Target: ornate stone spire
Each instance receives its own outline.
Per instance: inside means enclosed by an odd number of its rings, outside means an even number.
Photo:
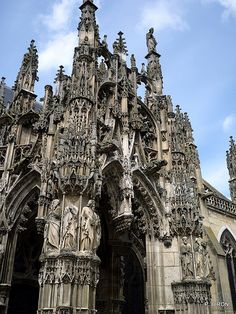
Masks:
[[[124,35],[123,32],[120,31],[118,34],[119,37],[116,40],[113,44],[113,50],[114,54],[118,54],[121,59],[121,60],[126,61],[126,57],[128,54],[128,52],[125,38],[122,36]]]
[[[38,81],[37,73],[38,71],[38,56],[37,51],[34,40],[32,40],[28,49],[28,52],[24,55],[21,67],[16,79],[14,87],[13,86],[14,92],[14,99],[22,89],[26,90],[30,92],[34,93],[34,87],[35,81]]]
[[[153,88],[152,93],[159,94],[157,95],[162,95],[163,83],[163,79],[162,72],[159,60],[161,56],[157,52],[156,50],[157,42],[153,34],[155,30],[151,27],[149,31],[146,35],[146,42],[148,50],[148,53],[146,57],[145,57],[148,61],[147,71],[147,75],[152,81],[153,79]]]
[[[78,26],[79,43],[80,45],[86,42],[91,46],[93,47],[97,47],[98,46],[99,38],[99,29],[96,20],[95,12],[96,12],[98,8],[97,7],[93,2],[93,0],[84,0],[82,5],[80,6],[81,14],[80,22]]]
[[[236,202],[236,146],[235,141],[231,135],[230,140],[230,144],[229,151],[226,152],[227,158],[227,165],[229,173],[230,178],[229,183],[230,191],[232,200],[235,202]]]

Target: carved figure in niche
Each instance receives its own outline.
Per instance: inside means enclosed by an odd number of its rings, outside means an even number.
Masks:
[[[13,124],[11,128],[10,134],[8,136],[8,142],[12,142],[16,140],[17,130],[18,128],[16,124]]]
[[[52,173],[51,173],[49,178],[47,182],[47,196],[50,198],[52,198],[54,193],[54,188],[53,177]]]
[[[65,249],[72,249],[76,247],[76,239],[77,221],[78,209],[77,207],[73,205],[70,205],[66,207],[65,210],[63,217],[63,228],[62,243],[62,247]]]
[[[122,179],[121,186],[122,189],[124,194],[124,197],[129,198],[129,197],[133,197],[133,185],[131,177],[129,173],[125,173]]]
[[[202,241],[201,244],[202,263],[203,277],[206,278],[210,276],[210,265],[209,265],[210,263],[208,255],[207,244],[205,241]]]
[[[183,278],[192,278],[193,276],[193,262],[192,249],[190,244],[188,243],[187,238],[188,237],[183,237],[182,239],[182,243],[180,249],[181,259],[181,263],[183,275]]]
[[[168,236],[170,235],[170,231],[172,223],[172,218],[170,213],[166,213],[164,218],[163,221],[163,236],[166,237],[164,236]]]
[[[198,214],[200,213],[196,212],[195,215],[194,219],[195,229],[195,234],[202,235],[203,233],[203,223],[202,221],[203,217]]]
[[[61,213],[61,209],[59,205],[60,203],[59,199],[54,199],[51,204],[50,211],[48,215],[46,225],[45,224],[44,239],[43,252],[58,250],[59,249],[60,229]]]
[[[101,235],[101,228],[99,216],[95,213],[95,202],[92,200],[90,200],[87,205],[87,206],[83,207],[81,217],[81,236],[80,251],[91,251],[95,253],[100,243]]]
[[[202,254],[201,239],[197,238],[195,240],[194,247],[195,255],[196,271],[196,275],[197,279],[199,279],[203,277],[202,258]]]
[[[150,28],[148,33],[146,35],[146,43],[148,48],[148,52],[156,51],[157,42],[153,34],[154,33],[154,29],[152,28]]]

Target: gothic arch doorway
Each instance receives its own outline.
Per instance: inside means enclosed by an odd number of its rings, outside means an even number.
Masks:
[[[140,253],[134,243],[131,230],[121,235],[116,234],[112,226],[112,220],[109,214],[112,209],[111,207],[109,198],[107,193],[104,193],[100,202],[99,211],[102,228],[102,234],[101,243],[97,253],[101,261],[100,268],[100,279],[97,287],[96,302],[97,314],[109,314],[113,313],[128,314],[145,314],[145,276],[143,256]]]
[[[236,242],[233,236],[228,229],[225,229],[221,236],[220,241],[221,244],[224,250],[226,255],[225,256],[227,265],[229,282],[230,286],[231,293],[231,297],[233,305],[234,312],[236,312]]]
[[[14,232],[18,232],[14,261],[13,272],[8,305],[8,314],[36,314],[37,310],[39,291],[38,278],[40,265],[39,258],[42,247],[42,238],[38,235],[35,222],[35,219],[37,215],[37,200],[38,196],[37,193],[32,196],[31,200],[27,202],[27,209],[24,215],[25,221],[20,231],[15,228]]]
[[[122,314],[145,314],[144,287],[144,277],[143,270],[137,258],[134,253],[130,252],[131,253],[124,258],[124,288],[123,290],[125,302],[122,310]]]

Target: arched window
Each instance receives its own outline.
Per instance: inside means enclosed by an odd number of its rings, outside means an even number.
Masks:
[[[229,281],[231,293],[231,297],[234,311],[236,311],[236,242],[233,236],[227,228],[222,234],[221,237],[220,242],[225,252],[226,256],[225,255],[227,265]]]

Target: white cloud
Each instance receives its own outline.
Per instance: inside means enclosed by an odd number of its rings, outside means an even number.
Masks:
[[[45,47],[39,54],[39,70],[42,71],[46,71],[57,68],[62,64],[65,68],[70,69],[72,60],[73,58],[74,47],[76,46],[77,42],[77,32],[68,32],[70,33],[63,34],[59,34],[49,41],[47,43]]]
[[[158,30],[160,30],[168,28],[176,30],[183,30],[189,27],[188,26],[184,19],[184,11],[179,0],[168,0],[170,1],[162,0],[157,0],[151,5],[147,6],[143,9],[141,25],[143,27],[154,27]]]
[[[204,3],[217,3],[223,7],[223,11],[222,16],[223,19],[227,19],[229,16],[233,16],[236,17],[236,0],[201,0],[203,4]]]
[[[74,47],[77,46],[77,32],[69,28],[71,20],[75,11],[78,16],[79,21],[79,15],[78,8],[83,2],[83,0],[56,0],[52,7],[52,11],[47,15],[42,15],[39,17],[41,22],[46,28],[48,32],[49,39],[46,43],[42,43],[43,48],[39,54],[39,71],[46,71],[53,70],[57,69],[59,65],[63,65],[66,69],[66,70],[70,70],[72,61],[73,59]],[[101,8],[102,0],[94,0],[94,4]]]
[[[233,115],[228,115],[223,121],[222,126],[224,131],[227,132],[232,131],[233,127],[234,128],[236,124],[236,116],[232,114]]]
[[[55,2],[52,8],[52,12],[50,14],[46,15],[42,15],[41,14],[40,19],[44,25],[45,24],[48,28],[48,29],[52,31],[56,31],[64,29],[68,26],[69,22],[74,10],[77,3],[77,1],[75,0],[61,0],[56,2]]]
[[[231,15],[236,17],[236,0],[218,0],[219,3],[224,7],[223,18],[227,18]]]

